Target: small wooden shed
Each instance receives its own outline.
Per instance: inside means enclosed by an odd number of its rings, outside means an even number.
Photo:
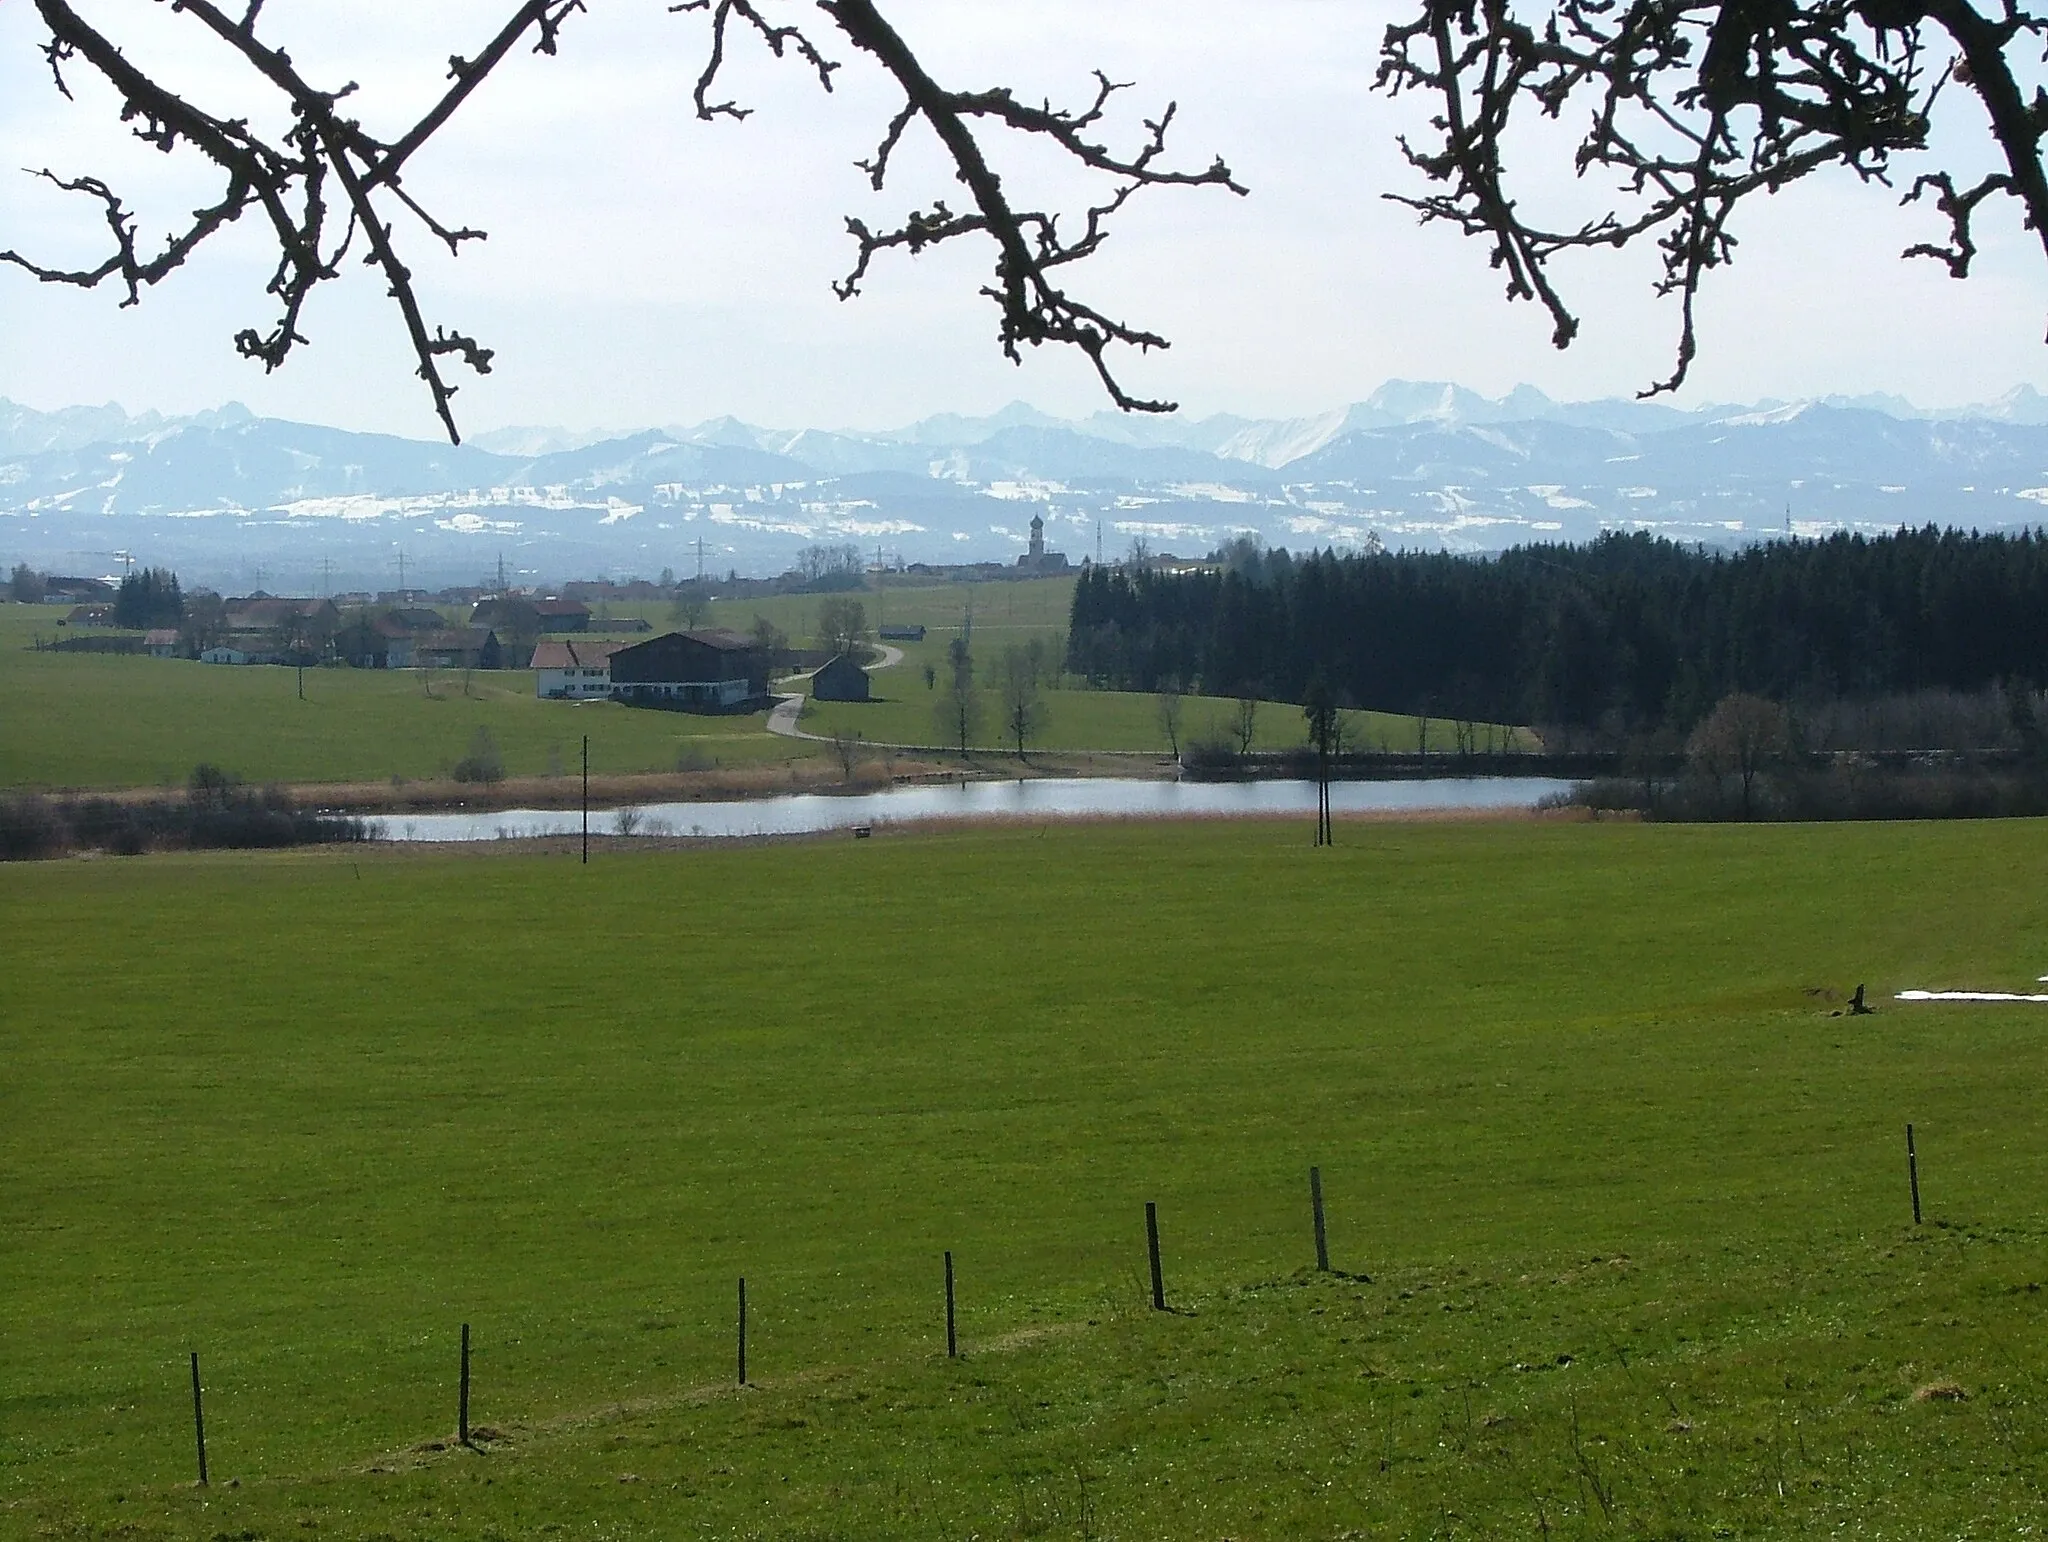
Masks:
[[[870,700],[870,681],[867,672],[858,665],[849,653],[840,653],[817,670],[812,677],[811,694],[814,699],[823,701],[864,702]]]

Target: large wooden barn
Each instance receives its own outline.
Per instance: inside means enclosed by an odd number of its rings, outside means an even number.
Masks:
[[[613,652],[609,661],[612,698],[625,703],[701,711],[735,710],[767,694],[768,661],[766,653],[748,636],[726,629],[669,633]]]

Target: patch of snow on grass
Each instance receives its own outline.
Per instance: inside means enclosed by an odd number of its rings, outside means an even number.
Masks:
[[[1910,990],[1897,993],[1896,999],[1903,1001],[1946,1001],[2048,1003],[2048,993],[2029,994],[1975,991],[1941,991]]]

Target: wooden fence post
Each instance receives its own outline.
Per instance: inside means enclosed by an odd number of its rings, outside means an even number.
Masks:
[[[944,1257],[945,1294],[947,1353],[949,1358],[957,1358],[956,1316],[955,1311],[955,1282],[953,1256],[950,1250],[945,1250]]]
[[[469,1420],[470,1385],[471,1377],[470,1350],[471,1332],[469,1323],[464,1322],[461,1328],[460,1376],[459,1389],[458,1434],[459,1443],[465,1447],[470,1444]]]
[[[1922,1222],[1921,1202],[1917,1174],[1917,1158],[1914,1139],[1913,1125],[1909,1122],[1906,1127],[1906,1136],[1909,1172],[1909,1180],[1912,1202],[1914,1224],[1918,1227]]]
[[[1163,1312],[1166,1308],[1163,1285],[1156,1203],[1148,1201],[1145,1206],[1153,1308]]]
[[[192,1394],[198,1469],[198,1481],[200,1486],[208,1486],[208,1472],[203,1419],[203,1413],[199,1358],[195,1349],[190,1355]]]
[[[1327,1245],[1324,1203],[1319,1166],[1312,1166],[1310,1170],[1310,1181],[1317,1269],[1322,1272],[1328,1272],[1330,1268]]]
[[[746,1283],[744,1277],[740,1277],[738,1285],[738,1384],[743,1386],[747,1385],[747,1304]]]

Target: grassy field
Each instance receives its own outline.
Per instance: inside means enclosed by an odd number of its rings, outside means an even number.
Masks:
[[[305,701],[298,700],[296,671],[278,667],[218,667],[177,660],[33,652],[31,639],[53,637],[65,607],[0,607],[0,786],[93,788],[182,784],[195,764],[211,760],[252,781],[367,782],[444,777],[482,727],[492,734],[513,777],[575,770],[584,733],[591,736],[593,771],[616,774],[783,763],[819,757],[819,746],[767,734],[765,714],[710,718],[589,704],[538,701],[530,672],[441,672],[430,682],[414,671],[308,670]],[[863,595],[870,612],[933,628],[924,643],[905,645],[906,661],[873,677],[879,700],[862,706],[820,705],[807,709],[805,728],[824,735],[842,727],[876,743],[929,744],[938,739],[924,665],[940,669],[969,604],[984,675],[1009,642],[1063,637],[1072,579],[912,587]],[[1052,751],[1163,752],[1154,697],[1059,689],[1046,694],[1046,726],[1033,748]],[[761,614],[805,642],[817,598],[795,596],[714,604],[709,623],[746,628]],[[1304,725],[1297,706],[1268,702],[1259,709],[1257,749],[1284,749],[1303,743]],[[1413,719],[1363,711],[1350,716],[1367,746],[1412,749],[1417,741]],[[1236,712],[1236,702],[1188,700],[1183,742],[1219,733]],[[993,684],[979,747],[1003,749]],[[620,604],[611,609],[668,626],[666,606]],[[1439,726],[1433,742],[1448,746],[1449,727]]]
[[[608,703],[575,704],[537,700],[529,671],[440,673],[428,684],[417,671],[308,670],[305,701],[298,700],[296,670],[265,666],[228,667],[139,657],[37,653],[27,647],[35,631],[49,637],[61,607],[0,607],[0,786],[102,787],[182,784],[195,764],[208,760],[255,781],[376,781],[436,777],[465,755],[479,727],[491,732],[512,775],[537,775],[577,769],[582,735],[590,734],[593,770],[615,773],[675,770],[679,760],[730,765],[808,758],[815,748],[766,734],[765,715],[710,717],[634,710]]]
[[[876,590],[872,576],[869,588],[852,595],[863,604],[869,625],[923,625],[951,639],[970,616],[975,634],[988,633],[991,638],[1065,635],[1076,580],[1065,578],[970,584],[924,584],[889,578]],[[712,602],[706,624],[749,630],[756,616],[765,617],[789,634],[799,646],[809,645],[822,596],[796,595]],[[658,626],[669,624],[666,607],[642,607],[647,618]]]
[[[1904,986],[2024,989],[2048,968],[2048,825],[1749,827],[1347,825],[1325,853],[1299,827],[1258,824],[1026,828],[570,859],[387,851],[107,859],[10,868],[0,889],[8,1003],[0,1033],[0,1535],[109,1538],[668,1537],[2012,1536],[2041,1523],[2048,1039],[2038,1006],[1900,1006]],[[449,1451],[459,1324],[477,1330],[475,1419],[498,1433],[483,1452]],[[187,1349],[203,1352],[214,1487],[192,1488]],[[1146,1310],[1142,1202],[1160,1202],[1171,1314]],[[1338,1275],[1313,1274],[1304,1176],[1322,1165]],[[747,1275],[753,1310],[752,1389],[731,1389],[734,1278]],[[958,1259],[965,1359],[943,1358],[938,1265]],[[1911,1225],[1901,1135],[1916,1122],[1928,1224]],[[1862,981],[1881,1014],[1834,1015]]]
[[[1166,753],[1169,745],[1159,717],[1159,698],[1152,694],[1075,689],[1044,690],[1041,697],[1042,720],[1026,751],[1073,752],[1095,750]],[[945,745],[935,710],[940,694],[907,664],[871,674],[874,699],[866,703],[808,702],[799,721],[805,731],[824,735],[844,730],[878,744]],[[1237,700],[1191,696],[1182,701],[1181,748],[1206,740],[1236,745]],[[1416,750],[1418,726],[1414,718],[1375,712],[1344,713],[1347,742],[1369,749]],[[1306,723],[1299,705],[1263,700],[1255,711],[1253,751],[1280,751],[1307,748]],[[986,749],[1014,752],[1014,744],[1004,738],[1000,697],[994,684],[985,685],[981,726],[972,743]],[[1433,724],[1432,747],[1449,748],[1449,725]],[[1516,731],[1501,729],[1502,745],[1525,738]]]

